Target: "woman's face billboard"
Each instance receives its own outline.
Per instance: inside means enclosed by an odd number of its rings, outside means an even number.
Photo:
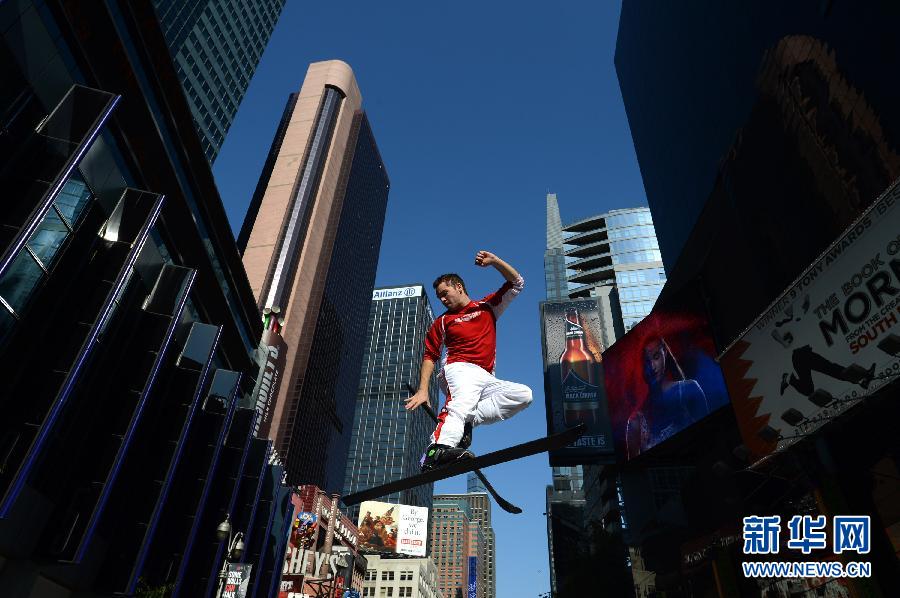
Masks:
[[[723,376],[714,358],[716,351],[704,317],[683,311],[655,310],[604,353],[605,381],[610,415],[617,452],[626,459],[631,459],[674,435],[728,402]]]

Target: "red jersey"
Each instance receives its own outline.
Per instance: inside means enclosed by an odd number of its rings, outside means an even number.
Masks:
[[[514,282],[506,282],[495,292],[478,301],[473,301],[456,312],[447,312],[435,319],[425,339],[425,358],[436,363],[440,361],[442,344],[447,347],[446,363],[465,362],[477,365],[493,374],[496,361],[496,321],[514,297],[520,293],[524,286],[524,281],[521,276]]]

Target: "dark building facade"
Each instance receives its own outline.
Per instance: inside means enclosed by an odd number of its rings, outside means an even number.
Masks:
[[[153,0],[165,39],[175,63],[175,68],[185,90],[203,149],[210,163],[214,161],[220,149],[284,6],[285,0]]]
[[[253,358],[261,328],[258,311],[179,82],[151,1],[129,2],[9,2],[0,4],[0,180],[8,192],[0,220],[0,451],[0,586],[5,597],[133,595],[138,589],[166,589],[174,596],[201,596],[214,591],[225,548],[216,538],[216,528],[228,513],[234,530],[243,532],[247,548],[241,560],[254,565],[255,595],[269,597],[284,521],[289,506],[280,468],[271,464],[272,444],[252,437],[254,412],[249,401],[258,365]]]
[[[388,193],[388,182],[366,114],[361,113],[356,116],[351,134],[355,139],[353,159],[343,203],[321,304],[316,319],[307,371],[301,387],[295,380],[294,388],[297,398],[294,429],[285,459],[290,476],[304,475],[323,482],[323,487],[331,491],[341,490],[344,480],[366,338],[366,327],[369,293],[374,283]],[[328,417],[326,425],[322,426],[322,416]]]
[[[626,0],[622,8],[615,63],[668,278],[658,304],[665,304],[684,292],[697,293],[719,350],[724,352],[900,176],[900,86],[892,75],[900,61],[900,48],[890,26],[900,15],[900,8],[891,3],[695,3],[680,6]],[[742,515],[779,513],[784,521],[797,514],[867,513],[873,517],[872,579],[848,582],[829,580],[816,592],[833,592],[840,584],[862,595],[892,595],[900,585],[896,553],[900,535],[900,517],[896,510],[898,445],[888,423],[897,419],[897,381],[868,394],[858,408],[830,418],[828,423],[762,463],[747,454],[732,409],[724,409],[629,465],[623,478],[633,534],[641,541],[645,567],[657,572],[655,588],[668,591],[705,588],[723,595],[757,595],[765,588],[739,574],[740,546],[729,544],[740,535]],[[679,474],[657,505],[633,506],[628,494],[642,495],[641,487],[628,479],[645,477],[651,464]],[[771,580],[770,591],[790,591],[788,580]],[[778,402],[777,384],[773,395],[759,398]]]
[[[435,317],[422,285],[376,288],[372,294],[365,350],[363,356],[344,484],[344,495],[407,477],[419,472],[419,462],[427,446],[433,425],[423,410],[407,411],[403,402],[409,394],[406,385],[416,386],[419,380],[425,337]],[[432,508],[433,483],[382,497],[380,501]],[[435,376],[431,386],[430,405],[436,412],[438,408],[438,387]],[[354,505],[347,510],[351,521],[357,521],[360,506]]]
[[[270,435],[285,463],[291,485],[313,484],[331,493],[342,491],[366,336],[366,328],[390,184],[368,120],[361,108],[362,99],[350,66],[337,60],[311,64],[300,92],[290,96],[238,239],[248,276],[260,309],[279,307],[284,320],[283,337],[288,349],[285,368],[272,411]]]

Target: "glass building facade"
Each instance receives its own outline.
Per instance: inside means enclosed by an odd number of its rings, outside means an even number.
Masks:
[[[629,330],[650,312],[665,283],[666,277],[650,210],[645,207],[614,210],[571,223],[563,228],[564,241],[566,248],[569,288],[569,295],[574,298],[596,296],[600,288],[614,286],[616,299],[613,303],[616,312],[620,312],[624,331]]]
[[[568,286],[566,276],[566,259],[564,254],[562,228],[558,202],[556,194],[548,194],[546,198],[547,242],[544,259],[544,268],[546,295],[548,300],[568,298],[567,290]]]
[[[272,444],[253,437],[252,390],[256,374],[255,345],[261,331],[257,308],[213,180],[189,123],[191,116],[170,60],[160,27],[151,2],[50,2],[0,2],[0,183],[8,193],[0,219],[0,447],[3,457],[0,479],[0,586],[20,596],[134,595],[140,586],[182,597],[212,593],[224,550],[214,532],[227,513],[235,530],[244,532],[245,562],[254,564],[257,595],[269,596],[276,560],[282,562],[288,489],[281,485],[282,468],[272,462]]]
[[[434,426],[423,409],[407,412],[404,402],[409,395],[406,385],[417,386],[419,381],[425,337],[435,319],[423,286],[413,285],[406,287],[381,288],[374,291],[368,318],[368,327],[360,374],[357,378],[355,409],[344,483],[344,494],[359,491],[419,473],[420,461]],[[431,508],[433,483],[382,497],[381,501]],[[434,376],[430,391],[430,406],[438,412],[438,386]],[[354,522],[358,519],[359,505],[348,507],[348,515]]]
[[[203,150],[211,164],[216,158],[284,6],[285,0],[153,0],[165,38],[190,105],[195,125],[200,136]]]
[[[629,330],[650,312],[666,281],[666,277],[650,211],[644,208],[625,210],[614,210],[605,218],[620,307],[625,331]]]

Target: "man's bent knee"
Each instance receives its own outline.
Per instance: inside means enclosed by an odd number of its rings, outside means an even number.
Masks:
[[[523,386],[522,399],[522,403],[523,407],[526,407],[532,403],[533,398],[533,394],[530,388],[526,386]]]

